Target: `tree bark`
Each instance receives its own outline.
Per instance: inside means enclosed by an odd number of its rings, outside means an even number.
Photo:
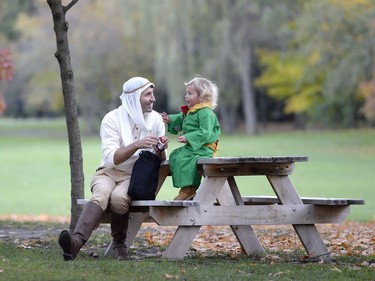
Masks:
[[[65,19],[65,15],[68,10],[78,2],[78,0],[72,0],[67,6],[63,6],[61,0],[46,0],[49,6],[53,17],[54,31],[56,36],[57,50],[55,56],[59,63],[63,94],[67,128],[70,158],[71,192],[71,217],[70,230],[73,231],[83,208],[77,204],[77,198],[84,198],[84,180],[83,165],[82,150],[78,117],[78,112],[74,87],[74,79],[70,56],[67,32],[69,26]]]
[[[257,133],[257,113],[255,105],[255,96],[254,89],[252,83],[252,76],[251,69],[252,65],[251,48],[249,47],[242,52],[243,56],[242,57],[248,58],[244,60],[247,64],[243,64],[238,68],[240,68],[242,84],[242,90],[243,110],[245,118],[245,129],[247,134],[253,135]]]

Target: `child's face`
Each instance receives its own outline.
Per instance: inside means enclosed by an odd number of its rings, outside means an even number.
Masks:
[[[190,108],[201,102],[199,94],[196,90],[194,86],[192,85],[188,85],[186,88],[185,100],[189,108]]]

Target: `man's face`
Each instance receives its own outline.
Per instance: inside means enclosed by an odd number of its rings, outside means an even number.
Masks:
[[[141,93],[140,100],[141,105],[143,114],[144,113],[151,112],[153,109],[153,105],[156,100],[153,93],[153,87],[149,86],[151,87],[149,87]]]

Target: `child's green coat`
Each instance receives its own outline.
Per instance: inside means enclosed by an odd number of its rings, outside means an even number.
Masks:
[[[168,131],[173,134],[177,134],[180,133],[186,137],[187,143],[183,146],[173,151],[169,158],[169,162],[172,176],[173,186],[178,187],[193,186],[198,187],[200,183],[201,177],[198,173],[196,163],[199,158],[211,158],[215,151],[207,146],[218,141],[221,131],[217,117],[211,108],[207,106],[190,109],[186,116],[182,113],[169,115],[170,121],[168,125]]]

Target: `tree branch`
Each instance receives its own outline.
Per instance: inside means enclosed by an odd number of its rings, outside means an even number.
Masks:
[[[80,0],[72,0],[68,5],[63,7],[64,13],[65,13],[79,1]]]

